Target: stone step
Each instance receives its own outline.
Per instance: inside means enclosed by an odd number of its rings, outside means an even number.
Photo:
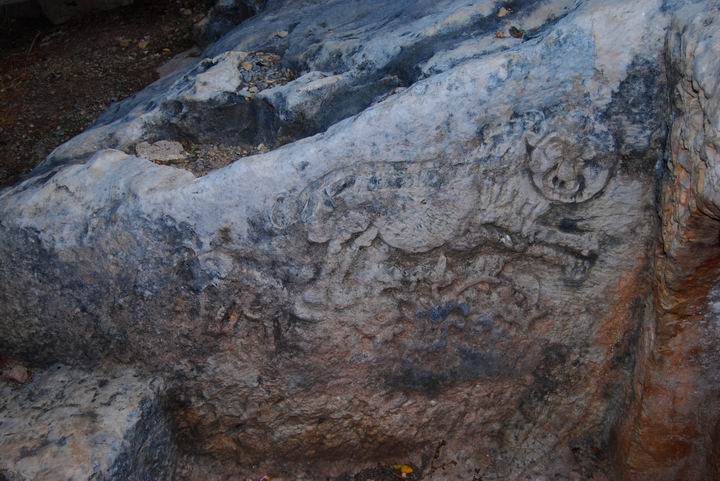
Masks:
[[[175,454],[166,420],[158,401],[160,381],[144,377],[132,370],[118,370],[89,372],[58,365],[35,373],[32,380],[23,386],[0,384],[0,480],[15,481],[156,480],[169,479],[168,475],[174,464]]]

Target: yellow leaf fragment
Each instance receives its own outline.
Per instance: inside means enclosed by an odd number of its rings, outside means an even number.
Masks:
[[[404,475],[413,474],[414,470],[411,466],[403,464],[397,464],[392,467],[397,471]]]
[[[504,17],[509,14],[509,10],[504,7],[501,7],[498,12],[497,16],[500,17]]]

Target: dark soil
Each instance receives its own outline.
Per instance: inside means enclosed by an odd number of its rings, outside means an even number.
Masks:
[[[407,474],[403,476],[398,470],[392,467],[380,466],[376,466],[378,467],[365,469],[351,476],[340,477],[335,481],[417,481],[417,477],[413,474]]]
[[[138,91],[158,78],[156,69],[175,55],[193,46],[192,26],[205,13],[206,5],[203,0],[137,0],[131,6],[90,15],[57,26],[42,18],[13,20],[0,17],[0,187],[14,183],[41,161],[56,147],[87,128],[109,105]]]

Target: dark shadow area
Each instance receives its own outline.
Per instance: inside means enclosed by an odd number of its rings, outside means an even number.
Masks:
[[[206,11],[206,2],[190,0],[136,0],[133,5],[81,17],[60,25],[54,25],[42,16],[12,19],[7,15],[0,16],[0,188],[16,182],[49,154],[54,148],[86,129],[110,105],[138,91],[158,78],[157,69],[177,54],[193,47],[193,26]]]

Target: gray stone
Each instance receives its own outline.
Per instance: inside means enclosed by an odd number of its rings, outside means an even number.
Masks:
[[[139,157],[154,161],[165,162],[177,160],[181,160],[186,158],[186,154],[183,147],[179,142],[162,140],[151,144],[144,142],[138,143],[135,147],[136,155]]]
[[[0,478],[15,481],[152,480],[167,479],[174,468],[175,454],[166,417],[160,409],[158,397],[159,383],[141,376],[133,370],[100,370],[91,372],[55,365],[44,370],[36,371],[31,382],[21,387],[0,384]]]
[[[156,71],[160,77],[165,77],[185,68],[195,63],[200,53],[199,49],[196,47],[187,50],[176,55],[166,63],[156,69]]]
[[[180,443],[192,455],[207,455],[229,476],[323,479],[380,464],[413,463],[422,479],[697,479],[657,467],[663,452],[693,452],[675,460],[683,466],[712,458],[714,444],[653,451],[654,466],[634,461],[633,452],[645,432],[643,378],[654,379],[651,352],[675,335],[664,302],[684,284],[656,248],[669,238],[661,227],[672,218],[672,199],[697,199],[716,224],[717,191],[714,135],[718,37],[712,35],[712,2],[520,1],[501,16],[496,1],[360,1],[278,1],[236,27],[204,52],[204,58],[107,111],[94,127],[57,149],[26,181],[0,193],[0,352],[35,361],[132,363],[166,379],[169,412]],[[131,155],[137,144],[157,141],[268,145],[275,150],[244,158],[202,177]],[[276,52],[283,66],[298,73],[296,80],[247,92],[243,62],[257,52]],[[685,385],[715,399],[712,382],[690,375]],[[680,166],[712,165],[691,185]],[[706,351],[717,337],[709,326],[697,333]],[[684,127],[668,126],[694,102]],[[699,439],[714,439],[712,429],[695,426]],[[677,195],[657,195],[677,179]],[[683,227],[676,232],[679,244],[695,231]],[[652,355],[660,367],[666,365],[663,348]],[[692,290],[693,301],[706,302],[703,290]],[[692,271],[689,253],[677,263]],[[664,326],[664,338],[653,339],[656,326]],[[715,278],[697,277],[710,286]]]

